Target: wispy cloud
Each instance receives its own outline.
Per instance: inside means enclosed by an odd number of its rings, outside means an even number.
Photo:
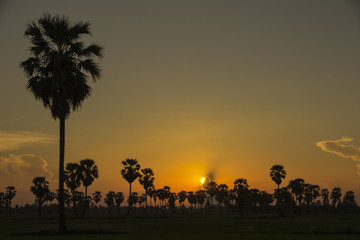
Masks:
[[[50,135],[36,132],[22,131],[16,131],[8,132],[0,130],[0,152],[5,151],[17,149],[26,144],[37,143],[51,143],[55,142],[56,138],[55,136]]]
[[[329,140],[319,141],[315,144],[323,150],[323,151],[335,154],[343,158],[346,158],[351,159],[359,163],[356,164],[356,165],[358,169],[357,173],[360,175],[360,148],[350,144],[354,139],[349,137],[343,137],[337,140]]]
[[[18,155],[10,154],[9,156],[5,157],[0,156],[0,168],[1,178],[2,182],[7,181],[11,179],[23,179],[29,178],[30,180],[37,176],[44,176],[52,180],[54,174],[47,168],[48,164],[46,160],[40,156],[33,154],[28,154]]]

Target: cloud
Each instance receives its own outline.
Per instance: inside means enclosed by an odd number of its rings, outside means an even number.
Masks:
[[[350,144],[354,139],[349,137],[343,137],[337,140],[329,140],[319,141],[315,144],[323,150],[323,151],[335,154],[343,158],[348,158],[358,162],[356,165],[358,169],[357,173],[360,175],[360,147],[357,147]]]
[[[3,151],[7,151],[17,149],[26,144],[37,143],[51,143],[55,142],[56,138],[55,136],[35,132],[23,131],[6,132],[0,130],[0,152]]]
[[[34,154],[30,154],[16,155],[11,154],[7,157],[0,157],[0,172],[2,177],[6,177],[7,179],[13,177],[19,178],[23,178],[28,176],[33,178],[37,176],[44,176],[52,180],[54,174],[47,168],[48,164],[46,160],[40,156]],[[5,179],[0,179],[3,181]]]

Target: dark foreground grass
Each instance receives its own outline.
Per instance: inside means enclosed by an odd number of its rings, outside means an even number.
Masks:
[[[278,240],[283,239],[299,240],[310,239],[338,239],[345,240],[349,239],[360,240],[360,219],[318,218],[290,218],[266,219],[219,218],[212,217],[210,218],[157,218],[135,219],[82,219],[78,220],[72,219],[68,220],[69,235],[59,235],[56,233],[57,227],[57,220],[0,220],[0,239],[26,240],[35,239],[43,240],[62,239],[70,240],[75,239],[84,239],[89,240],[96,239],[100,240],[105,239],[168,239],[172,240],[183,239],[265,239],[267,240],[274,239]]]

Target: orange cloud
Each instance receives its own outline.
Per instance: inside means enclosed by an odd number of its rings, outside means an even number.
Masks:
[[[360,147],[357,147],[350,144],[354,139],[349,137],[343,137],[337,140],[329,140],[319,141],[315,144],[323,150],[323,151],[332,153],[337,155],[343,158],[348,158],[358,162],[360,162]],[[357,164],[358,171],[357,172],[359,176],[360,174],[360,163]]]
[[[47,161],[40,156],[34,154],[30,154],[16,155],[11,154],[7,157],[0,157],[0,168],[1,178],[0,176],[1,181],[10,184],[13,182],[18,182],[22,180],[26,179],[30,181],[37,176],[44,176],[48,178],[48,179],[52,179],[54,174],[48,169],[48,165]]]

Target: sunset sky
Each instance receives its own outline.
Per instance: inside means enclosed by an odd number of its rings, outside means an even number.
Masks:
[[[247,178],[250,187],[272,192],[276,186],[269,177],[269,170],[274,163],[284,165],[287,175],[283,185],[296,178],[303,178],[306,182],[330,189],[339,185],[343,191],[354,190],[360,204],[360,4],[355,1],[310,0],[298,1],[222,1],[202,0],[126,1],[38,1],[0,0],[0,67],[0,191],[5,191],[5,186],[14,185],[18,192],[14,202],[19,204],[33,203],[34,198],[30,192],[31,180],[37,176],[45,176],[50,180],[52,190],[56,189],[58,173],[58,134],[59,122],[52,119],[49,110],[43,108],[42,103],[36,100],[26,88],[27,79],[18,64],[29,57],[30,42],[24,38],[25,25],[47,13],[65,15],[73,22],[82,20],[92,22],[92,36],[83,39],[88,42],[96,41],[105,48],[104,57],[100,63],[103,73],[102,78],[94,84],[91,98],[85,101],[80,111],[72,113],[66,124],[66,162],[76,162],[86,158],[94,159],[99,168],[100,176],[88,191],[128,191],[128,184],[121,177],[121,161],[127,158],[136,158],[143,168],[150,167],[155,171],[156,187],[170,186],[172,191],[198,190],[201,178],[209,174],[218,183],[224,183],[233,188],[235,178]],[[141,186],[136,182],[135,191],[141,192]]]

